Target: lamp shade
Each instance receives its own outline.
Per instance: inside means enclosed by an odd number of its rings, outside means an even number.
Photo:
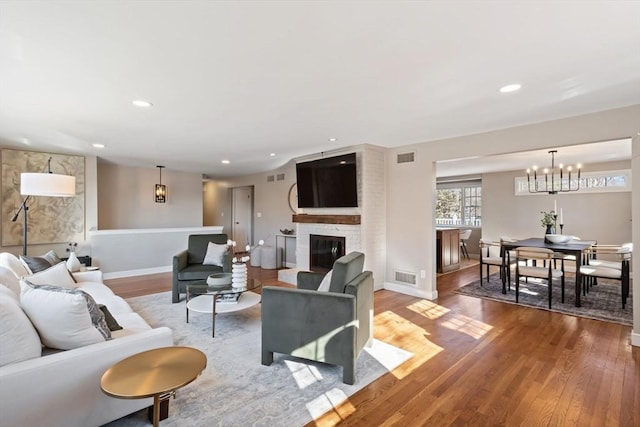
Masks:
[[[21,178],[20,193],[23,195],[57,197],[72,197],[76,195],[76,180],[74,176],[46,173],[21,173]]]

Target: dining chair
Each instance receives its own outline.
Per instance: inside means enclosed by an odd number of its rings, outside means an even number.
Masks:
[[[629,295],[630,279],[630,262],[633,248],[632,245],[620,246],[620,247],[600,245],[596,250],[602,255],[608,254],[617,256],[618,261],[597,260],[597,258],[588,260],[588,264],[581,266],[580,270],[583,289],[590,285],[594,285],[597,278],[617,280],[621,282],[621,296],[622,308],[625,309],[627,299]]]
[[[552,287],[553,279],[561,279],[561,302],[564,303],[565,287],[564,260],[562,254],[557,254],[551,249],[535,247],[519,247],[515,249],[516,259],[515,275],[516,303],[519,303],[519,289],[521,277],[532,277],[546,280],[548,292],[548,306],[551,310],[552,300]],[[561,265],[561,269],[553,268],[554,260],[559,260]],[[543,266],[537,266],[538,261],[542,261]]]
[[[621,264],[619,259],[616,259],[617,252],[623,247],[633,249],[633,243],[625,243],[621,245],[611,244],[598,244],[596,243],[590,247],[586,256],[582,264],[617,269],[621,269]],[[589,292],[590,288],[597,285],[597,277],[589,277],[587,280],[583,281],[583,294],[585,295]],[[599,258],[599,256],[603,257],[605,258]]]
[[[576,243],[590,243],[592,246],[587,249],[582,253],[581,260],[581,264],[585,264],[590,254],[591,247],[598,242],[594,240],[583,240],[576,236],[572,236],[571,240],[568,241],[567,244]],[[577,269],[576,257],[574,255],[566,254],[562,256],[565,262],[565,273],[576,273]]]
[[[483,286],[483,267],[486,267],[486,273],[487,283],[489,282],[490,270],[490,266],[495,266],[499,267],[500,277],[503,283],[506,282],[510,291],[511,266],[514,264],[509,252],[506,252],[504,262],[501,253],[501,242],[497,242],[484,239],[480,239],[480,285]]]
[[[464,256],[468,259],[470,259],[467,246],[467,242],[471,235],[472,231],[471,229],[466,229],[468,230],[461,231],[459,235],[460,244],[460,248],[463,255]]]

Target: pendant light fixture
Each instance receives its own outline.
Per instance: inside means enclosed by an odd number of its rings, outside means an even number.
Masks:
[[[558,150],[549,150],[552,157],[550,169],[546,168],[543,170],[544,178],[544,182],[542,182],[542,175],[538,178],[537,171],[537,165],[527,170],[527,185],[529,193],[544,193],[553,194],[577,191],[580,189],[580,183],[581,165],[577,163],[577,178],[572,182],[572,165],[566,168],[567,173],[563,174],[565,169],[562,163],[556,168],[555,163],[555,154]],[[533,170],[533,179],[531,179],[531,169]],[[556,172],[560,173],[556,177]]]
[[[154,194],[156,203],[166,203],[167,193],[167,186],[162,184],[162,170],[165,166],[158,165],[155,167],[159,168],[159,183],[155,185],[155,189]]]

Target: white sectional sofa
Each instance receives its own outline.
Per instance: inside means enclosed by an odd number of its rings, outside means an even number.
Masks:
[[[33,289],[20,283],[19,278],[51,281],[48,271],[31,275],[17,257],[8,253],[0,253],[0,365],[0,425],[4,427],[39,426],[89,427],[102,425],[131,413],[152,405],[152,399],[126,400],[109,397],[101,391],[100,380],[104,372],[115,363],[131,355],[151,349],[173,345],[172,331],[165,327],[153,329],[136,313],[130,307],[125,300],[115,295],[102,281],[101,271],[74,273],[75,285],[70,285],[86,292],[99,304],[104,304],[123,329],[110,332],[111,336],[94,343],[64,350],[41,347],[38,342],[47,340],[45,331],[36,329],[37,322],[31,306],[32,317],[25,316],[29,311],[27,307],[26,293]],[[54,282],[45,284],[60,286]]]

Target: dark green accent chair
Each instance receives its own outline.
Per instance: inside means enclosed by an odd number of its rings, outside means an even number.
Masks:
[[[224,255],[223,266],[207,265],[201,264],[204,260],[209,242],[220,244],[226,244],[228,239],[227,234],[205,234],[203,235],[190,235],[188,239],[188,248],[173,257],[173,272],[172,295],[172,302],[177,303],[180,299],[180,294],[185,293],[187,285],[206,280],[210,274],[222,272],[231,272],[231,263],[232,255],[230,250]]]
[[[354,384],[356,360],[364,347],[372,345],[373,329],[373,290],[374,284],[372,272],[363,270],[364,254],[357,252],[352,252],[334,262],[329,292],[319,292],[317,289],[325,274],[306,272],[299,272],[297,277],[298,289],[279,287],[264,287],[262,291],[262,365],[269,365],[273,362],[274,352],[336,365],[343,366],[343,383]]]

